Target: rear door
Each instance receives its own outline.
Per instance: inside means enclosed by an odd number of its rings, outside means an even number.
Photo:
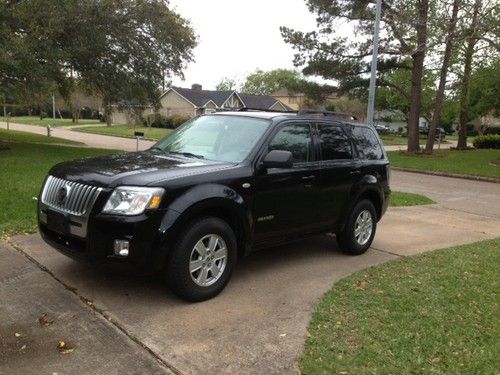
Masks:
[[[283,150],[290,151],[293,156],[293,168],[271,168],[267,170],[259,170],[255,178],[255,189],[253,213],[255,228],[255,237],[257,241],[275,236],[285,236],[292,232],[299,232],[307,229],[311,224],[316,222],[315,218],[319,179],[319,166],[317,158],[317,150],[313,142],[312,125],[306,122],[283,123],[272,136],[262,157],[272,150]]]
[[[318,219],[326,226],[331,227],[335,227],[341,216],[344,213],[348,206],[351,188],[361,177],[361,164],[356,155],[351,141],[347,135],[341,123],[334,123],[330,122],[326,123],[319,122],[316,124],[317,130],[317,135],[320,152],[320,184],[319,189],[321,209],[318,212]]]

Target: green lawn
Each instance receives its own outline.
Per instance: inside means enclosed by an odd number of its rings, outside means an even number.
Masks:
[[[408,206],[423,205],[436,203],[434,201],[427,197],[419,194],[403,192],[393,191],[390,197],[390,206],[398,207],[403,206]]]
[[[0,151],[0,228],[0,238],[17,233],[30,232],[36,231],[36,205],[32,197],[37,196],[44,178],[51,167],[58,162],[85,157],[108,154],[114,151],[108,150],[47,145],[23,143],[10,143],[11,149]]]
[[[300,363],[301,373],[308,374],[497,374],[500,361],[499,340],[500,334],[499,291],[500,238],[428,253],[419,256],[401,259],[356,273],[342,280],[323,296],[316,308],[309,326],[305,347]]]
[[[406,145],[407,143],[407,138],[405,137],[400,136],[391,134],[387,134],[383,135],[379,135],[384,145]]]
[[[31,133],[12,130],[0,129],[0,140],[7,141],[26,142],[47,143],[68,144],[72,144],[77,145],[82,143],[55,137],[49,137],[41,135]]]
[[[78,124],[73,123],[71,119],[63,119],[57,118],[55,121],[51,118],[45,118],[42,120],[37,116],[18,116],[16,117],[10,117],[10,122],[14,123],[23,124],[43,126],[51,125],[52,126],[60,126],[77,125],[96,124],[100,124],[100,120],[94,120],[80,119]],[[0,122],[5,122],[6,118],[0,115]]]
[[[496,178],[500,178],[500,166],[492,164],[492,161],[500,159],[500,150],[470,150],[464,151],[441,150],[434,151],[433,155],[419,154],[418,155],[397,151],[387,152],[392,166],[397,167],[421,170],[443,172],[466,175]]]
[[[134,137],[134,131],[144,132],[145,139],[158,140],[162,138],[172,131],[171,129],[157,128],[152,128],[144,127],[140,126],[134,127],[130,125],[114,125],[110,127],[104,125],[104,126],[89,127],[75,128],[73,130],[89,133],[108,135],[132,138]]]

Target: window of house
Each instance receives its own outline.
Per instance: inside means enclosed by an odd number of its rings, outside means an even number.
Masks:
[[[310,126],[307,124],[294,124],[292,125],[288,125],[279,130],[269,145],[269,150],[279,150],[290,151],[293,156],[293,162],[296,163],[312,161],[313,159],[313,153],[312,140],[310,132]]]

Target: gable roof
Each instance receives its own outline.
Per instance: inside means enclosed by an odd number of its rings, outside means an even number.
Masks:
[[[185,88],[175,87],[170,88],[174,90],[193,104],[198,107],[203,107],[207,102],[212,101],[218,106],[221,106],[233,93],[233,91],[227,91],[205,90],[197,90]]]
[[[212,101],[218,107],[222,107],[227,100],[234,94],[242,101],[243,106],[250,108],[261,109],[265,110],[270,108],[278,102],[287,110],[292,110],[292,109],[271,96],[265,95],[254,95],[238,93],[235,91],[201,90],[177,87],[172,87],[162,94],[162,97],[172,90],[179,94],[197,108],[206,106],[208,102]]]

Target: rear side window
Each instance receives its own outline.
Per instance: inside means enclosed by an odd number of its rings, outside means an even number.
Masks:
[[[318,124],[318,133],[320,141],[322,160],[351,159],[352,157],[352,151],[351,144],[344,132],[339,126],[323,124]]]
[[[310,126],[307,124],[295,124],[291,125],[288,125],[279,130],[269,145],[269,151],[274,150],[279,150],[290,151],[293,156],[293,162],[296,163],[312,161],[313,159],[313,153],[312,140],[310,130]]]
[[[356,144],[360,158],[364,159],[375,160],[383,159],[384,155],[381,144],[379,142],[377,137],[372,129],[367,126],[354,126],[352,129],[352,134]]]

